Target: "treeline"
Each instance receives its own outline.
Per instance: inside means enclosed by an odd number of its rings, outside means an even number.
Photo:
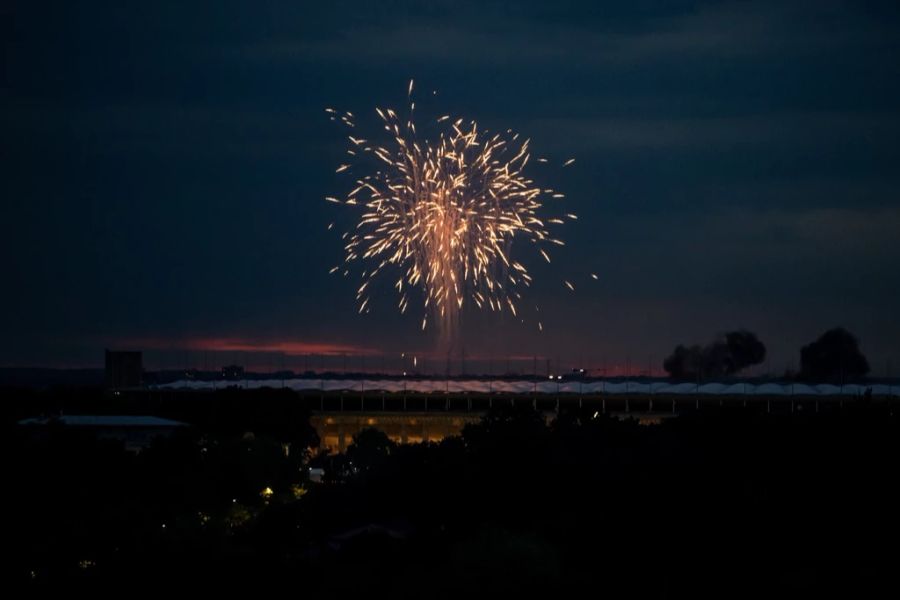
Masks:
[[[336,597],[447,598],[518,595],[665,598],[739,598],[817,596],[868,597],[896,586],[893,548],[899,529],[893,515],[900,500],[894,474],[900,454],[900,423],[889,411],[871,408],[832,415],[759,416],[739,411],[709,410],[649,427],[577,410],[561,412],[555,421],[528,409],[498,410],[443,443],[397,446],[375,429],[359,433],[345,456],[314,455],[290,443],[296,437],[271,421],[256,421],[254,430],[195,427],[134,456],[111,444],[57,430],[48,439],[34,440],[8,430],[4,438],[7,501],[5,539],[10,555],[4,562],[15,585],[65,584],[122,586],[197,585],[208,591],[246,584],[294,589],[298,594]],[[310,468],[324,468],[324,482],[310,481]],[[252,405],[253,392],[238,398]]]
[[[705,345],[679,346],[663,361],[663,367],[673,380],[710,380],[734,375],[749,367],[762,364],[766,357],[766,347],[753,332],[745,330],[737,330],[725,334]],[[819,338],[800,348],[800,372],[785,375],[809,382],[845,382],[859,380],[865,377],[870,371],[869,363],[860,349],[858,338],[844,328],[836,328],[826,331]]]

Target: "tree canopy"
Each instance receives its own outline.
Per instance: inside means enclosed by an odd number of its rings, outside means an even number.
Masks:
[[[842,328],[834,328],[823,333],[817,340],[806,345],[801,350],[801,378],[812,381],[843,381],[863,378],[870,370],[869,364],[859,347],[858,339],[850,332]]]
[[[766,347],[753,332],[745,330],[735,330],[724,335],[705,346],[696,345],[688,347],[679,344],[663,364],[664,368],[673,379],[694,379],[698,377],[720,377],[734,374],[749,366],[761,363],[766,357]]]

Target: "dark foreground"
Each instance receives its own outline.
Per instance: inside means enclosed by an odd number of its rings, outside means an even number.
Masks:
[[[836,413],[769,414],[713,407],[648,426],[569,409],[550,424],[527,408],[497,410],[459,436],[436,444],[395,446],[378,431],[363,431],[344,456],[315,456],[316,434],[308,424],[309,413],[291,392],[225,391],[171,404],[127,407],[129,411],[181,420],[192,425],[138,453],[125,451],[120,443],[62,427],[24,428],[14,422],[65,402],[67,412],[110,413],[112,400],[91,392],[6,392],[3,399],[4,538],[9,582],[36,586],[101,587],[123,591],[188,582],[210,589],[252,583],[277,594],[283,584],[298,595],[412,598],[587,593],[597,597],[700,598],[831,596],[896,597],[900,494],[900,423],[887,405],[862,405]],[[309,482],[309,467],[325,468],[324,482]]]

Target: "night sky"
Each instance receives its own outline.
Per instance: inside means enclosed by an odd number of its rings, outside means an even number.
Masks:
[[[798,362],[798,349],[832,326],[844,326],[857,334],[877,376],[900,361],[900,15],[896,2],[532,2],[216,2],[63,2],[55,5],[32,0],[2,4],[2,241],[4,290],[0,296],[0,366],[100,366],[103,348],[269,349],[293,352],[426,351],[435,341],[419,330],[421,313],[398,316],[390,282],[374,297],[371,314],[356,314],[357,281],[327,274],[344,257],[338,233],[352,225],[356,211],[324,202],[324,196],[345,194],[351,181],[333,173],[342,156],[346,132],[327,119],[325,106],[359,114],[359,126],[375,131],[374,105],[403,107],[410,77],[422,95],[422,118],[448,113],[474,118],[491,130],[514,129],[531,138],[535,152],[557,161],[576,157],[571,168],[533,170],[542,185],[566,192],[565,207],[581,217],[562,232],[567,243],[550,267],[534,260],[532,248],[517,256],[536,271],[527,304],[540,304],[544,331],[506,316],[464,313],[462,344],[468,354],[562,356],[565,361],[660,363],[676,343],[700,343],[732,328],[747,327],[763,339],[778,370]],[[577,285],[574,295],[562,285],[563,276]]]

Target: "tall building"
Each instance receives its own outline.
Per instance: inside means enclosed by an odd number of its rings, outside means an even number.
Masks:
[[[141,386],[143,373],[142,360],[142,353],[138,351],[115,351],[105,350],[105,369],[106,387],[113,389],[128,388]]]
[[[222,375],[223,379],[230,380],[234,380],[243,379],[245,374],[245,370],[243,366],[235,365],[230,365],[222,367]]]

